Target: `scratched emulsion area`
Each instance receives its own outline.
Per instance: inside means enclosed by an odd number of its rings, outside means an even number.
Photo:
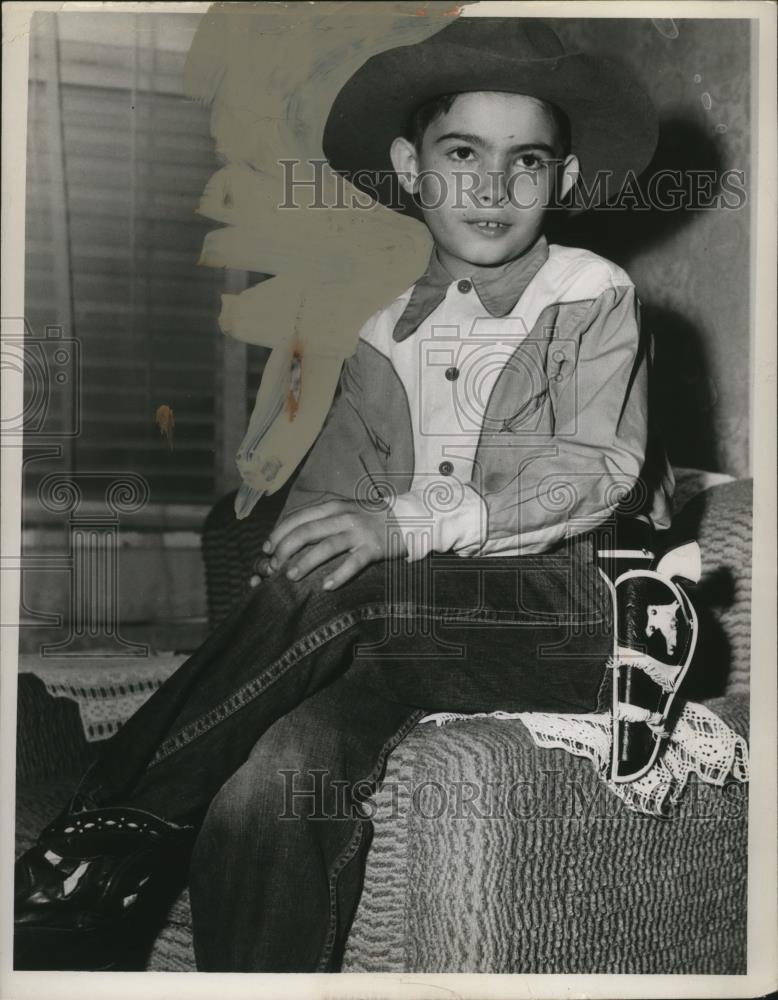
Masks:
[[[173,410],[167,404],[162,404],[155,410],[155,421],[160,431],[161,436],[167,442],[169,450],[173,450],[174,444],[174,434],[175,422]]]
[[[187,59],[185,91],[211,108],[211,129],[222,166],[208,182],[198,211],[222,226],[206,235],[200,264],[239,269],[274,276],[236,295],[224,295],[219,323],[224,333],[246,342],[271,348],[248,429],[236,459],[243,481],[236,500],[236,515],[244,518],[263,493],[273,493],[285,483],[316,438],[332,402],[343,360],[354,351],[363,321],[406,289],[424,271],[432,245],[425,226],[382,206],[354,207],[350,199],[358,193],[322,165],[318,208],[311,187],[290,188],[281,161],[299,160],[294,179],[312,179],[315,171],[310,161],[323,160],[321,136],[333,99],[350,75],[372,55],[395,46],[417,43],[449,24],[462,8],[446,3],[371,2],[279,3],[213,5],[202,20]]]

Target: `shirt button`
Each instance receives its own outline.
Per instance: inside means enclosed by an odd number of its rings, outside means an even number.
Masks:
[[[470,292],[472,288],[472,285],[470,281],[466,279],[458,281],[457,288],[461,293],[466,294]]]
[[[442,475],[446,476],[450,476],[453,472],[453,464],[449,461],[442,461],[439,466],[439,471]]]
[[[458,379],[460,373],[458,368],[453,366],[446,369],[445,374],[446,380],[453,381]]]

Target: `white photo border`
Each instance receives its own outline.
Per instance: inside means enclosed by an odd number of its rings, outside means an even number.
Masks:
[[[18,626],[0,627],[0,731],[2,735],[0,793],[3,809],[0,830],[0,997],[11,1000],[162,997],[327,997],[423,1000],[445,996],[474,998],[561,997],[738,997],[763,995],[777,989],[778,869],[776,862],[776,544],[776,162],[776,5],[762,2],[602,2],[538,0],[534,2],[483,2],[466,9],[466,16],[527,16],[593,18],[751,18],[755,37],[752,70],[752,130],[753,171],[751,278],[751,450],[754,479],[754,538],[752,638],[751,706],[748,909],[748,973],[742,976],[562,975],[288,975],[173,973],[36,973],[11,971],[14,804],[14,749]],[[27,75],[27,44],[31,14],[38,11],[205,12],[210,3],[53,3],[16,1],[3,4],[2,256],[3,316],[24,315],[24,230]],[[20,555],[21,448],[3,447],[0,451],[2,479],[2,558],[10,562]],[[18,622],[19,576],[4,572],[0,594],[0,622]],[[3,415],[19,412],[23,393],[20,373],[2,369]]]

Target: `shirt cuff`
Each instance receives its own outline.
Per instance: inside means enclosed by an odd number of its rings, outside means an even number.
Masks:
[[[391,516],[402,535],[407,553],[406,562],[413,562],[424,558],[431,552],[456,552],[467,549],[469,554],[478,550],[485,542],[487,535],[488,511],[484,500],[474,488],[464,484],[461,493],[457,498],[456,505],[446,510],[434,510],[434,492],[412,491],[397,496],[392,507]]]

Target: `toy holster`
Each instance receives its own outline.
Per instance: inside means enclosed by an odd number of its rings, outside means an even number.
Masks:
[[[698,634],[697,615],[681,580],[699,581],[701,573],[700,549],[696,542],[687,543],[663,553],[656,552],[656,534],[648,521],[616,517],[594,532],[599,569],[609,584],[614,606],[614,647],[610,665],[612,673],[612,737],[610,778],[617,782],[633,781],[648,771],[655,762],[668,735],[668,718],[673,701],[691,665]]]

